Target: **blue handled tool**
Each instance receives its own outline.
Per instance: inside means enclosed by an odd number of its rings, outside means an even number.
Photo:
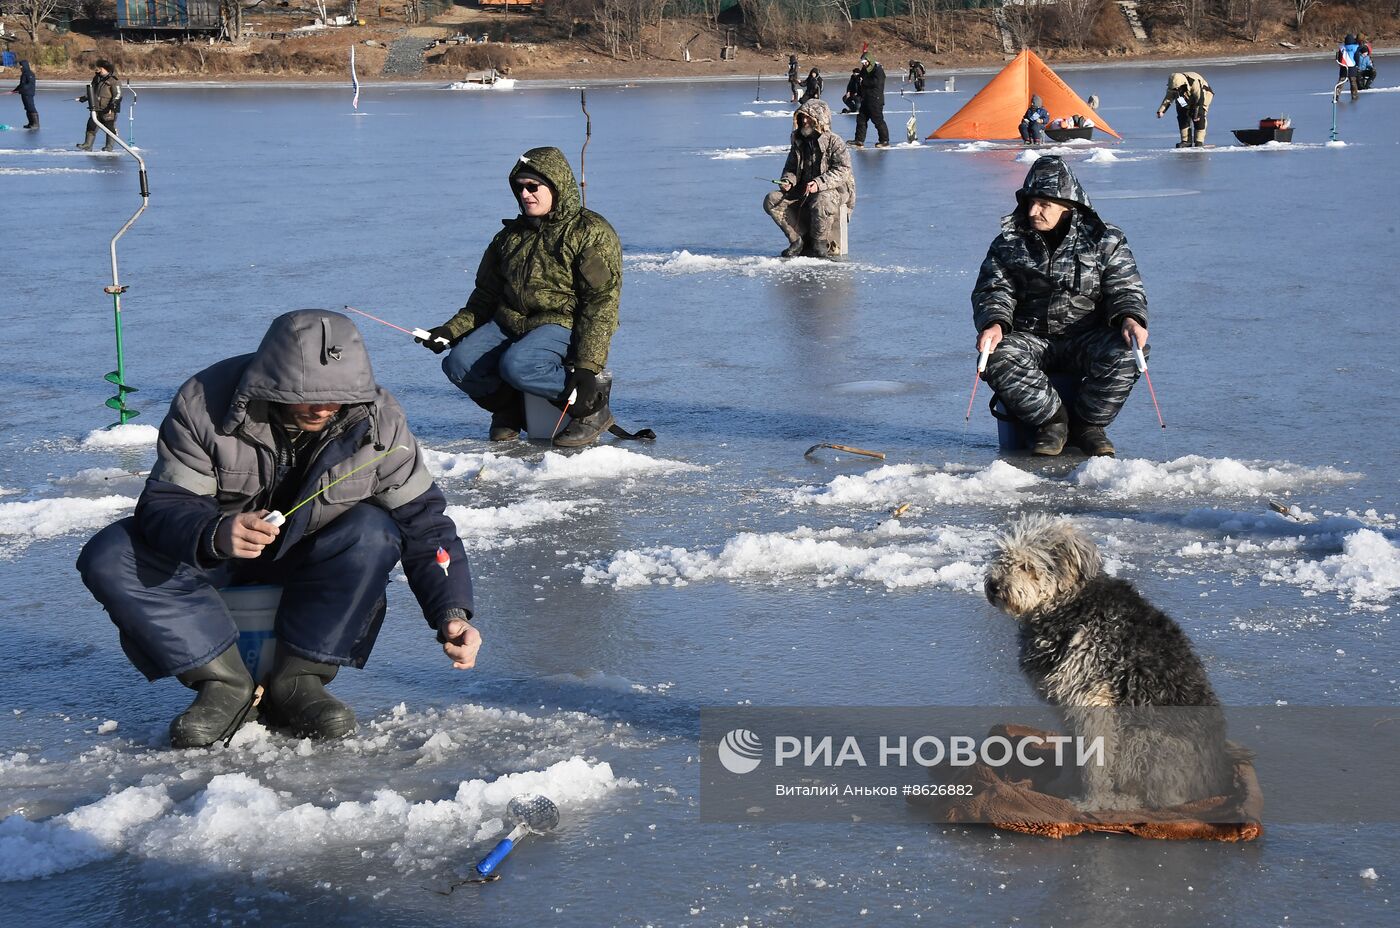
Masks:
[[[544,796],[533,794],[526,794],[513,797],[507,807],[507,817],[515,824],[508,836],[500,841],[474,868],[481,877],[490,876],[495,869],[506,857],[523,837],[530,833],[541,834],[546,833],[557,827],[559,820],[559,811],[553,802]]]

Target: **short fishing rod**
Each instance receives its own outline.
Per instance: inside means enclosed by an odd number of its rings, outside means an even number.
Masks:
[[[275,510],[266,513],[262,518],[263,523],[276,527],[283,525],[294,512],[311,502],[331,488],[362,470],[374,465],[391,455],[399,451],[409,451],[408,447],[404,445],[397,445],[378,455],[369,461],[356,467],[298,503],[285,513]]]
[[[971,395],[965,417],[965,426],[969,422],[978,386],[986,368],[991,350],[988,348],[983,348],[979,353],[979,357],[972,387]]]
[[[1132,348],[1137,368],[1146,380],[1152,400],[1161,428],[1166,428],[1148,370],[1145,356],[1134,333],[1131,337]]]
[[[421,340],[425,343],[429,341],[435,341],[445,346],[450,346],[450,341],[442,336],[435,337],[428,331],[421,328],[408,329],[353,307],[345,305],[344,310],[355,313],[389,327],[413,336]]]

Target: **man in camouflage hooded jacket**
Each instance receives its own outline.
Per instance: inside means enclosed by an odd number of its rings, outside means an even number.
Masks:
[[[511,169],[508,182],[521,210],[492,240],[480,263],[471,295],[456,315],[418,341],[436,353],[453,346],[442,367],[450,380],[492,415],[490,440],[502,441],[516,438],[524,423],[523,392],[541,396],[561,406],[573,394],[570,425],[553,441],[557,446],[574,447],[590,444],[615,423],[609,407],[610,380],[602,376],[618,320],[622,273],[621,246],[616,232],[602,216],[582,206],[579,188],[567,159],[558,148],[542,147],[528,150]]]
[[[1147,351],[1147,300],[1136,263],[1121,230],[1102,221],[1068,166],[1059,157],[1047,156],[1035,161],[1017,194],[1018,208],[1003,220],[1003,230],[988,249],[972,297],[978,351],[991,350],[984,377],[1013,417],[1037,430],[1032,451],[1037,454],[1059,455],[1071,433],[1085,454],[1111,456],[1115,450],[1105,433],[1139,376],[1131,346],[1134,339]],[[1067,372],[1081,377],[1073,410],[1068,410],[1046,372]]]
[[[855,183],[848,149],[843,139],[831,130],[831,112],[826,102],[812,98],[800,105],[794,115],[790,149],[778,189],[765,196],[764,209],[789,239],[789,247],[782,252],[782,257],[794,257],[805,253],[817,257],[831,257],[839,253],[839,226],[841,205],[853,210],[855,202]]]

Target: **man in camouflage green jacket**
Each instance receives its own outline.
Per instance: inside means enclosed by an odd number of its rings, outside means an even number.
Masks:
[[[796,257],[805,254],[816,257],[831,257],[839,254],[840,209],[853,210],[855,202],[855,183],[849,152],[843,139],[831,129],[831,110],[821,99],[808,99],[794,112],[789,154],[777,190],[765,195],[764,209],[788,238],[789,245],[782,253],[782,257]]]
[[[602,216],[582,206],[579,188],[567,159],[558,148],[542,147],[528,150],[511,169],[508,182],[521,210],[490,242],[477,271],[474,289],[464,306],[447,322],[432,329],[420,343],[437,353],[452,347],[442,366],[449,379],[492,415],[489,439],[500,442],[516,438],[524,424],[523,393],[534,394],[562,406],[572,394],[571,423],[553,442],[562,447],[589,445],[615,423],[609,407],[610,380],[602,376],[618,320],[622,273],[621,246],[616,232]]]
[[[1003,220],[1003,232],[991,243],[972,296],[978,351],[991,351],[984,376],[1007,410],[1019,421],[1036,429],[1033,453],[1058,456],[1071,435],[1087,455],[1113,456],[1114,448],[1104,432],[1122,407],[1139,375],[1132,351],[1133,339],[1147,351],[1147,299],[1135,261],[1122,230],[1101,220],[1068,166],[1059,157],[1047,156],[1036,160],[1017,195],[1018,208]],[[1072,411],[1063,401],[1047,373],[1065,372],[1080,377]]]

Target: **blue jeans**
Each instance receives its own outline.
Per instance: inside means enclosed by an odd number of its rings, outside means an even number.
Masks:
[[[449,380],[475,400],[485,399],[505,386],[554,401],[563,395],[566,377],[563,363],[569,352],[572,334],[568,328],[553,324],[540,326],[519,337],[510,337],[493,320],[480,327],[459,342],[443,361],[442,367]]]
[[[204,567],[173,559],[146,544],[132,516],[121,520],[100,531],[85,545],[77,562],[83,581],[120,631],[121,646],[134,665],[150,680],[175,675],[209,662],[236,641],[237,629],[217,591],[222,586],[270,582],[284,586],[275,625],[280,647],[317,662],[364,667],[385,616],[381,605],[389,574],[403,550],[401,532],[388,513],[367,501],[356,505],[318,532],[301,540],[283,558],[229,559]]]

